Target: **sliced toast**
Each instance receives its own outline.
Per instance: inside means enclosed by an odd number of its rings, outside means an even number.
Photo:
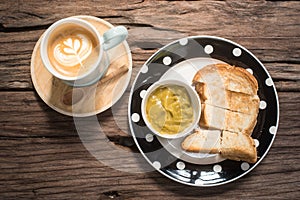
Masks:
[[[232,111],[207,104],[202,104],[201,108],[200,127],[202,127],[221,130],[225,130],[235,132],[241,132],[245,134],[251,135],[257,121],[257,115],[251,115]]]
[[[222,156],[231,160],[241,161],[239,160],[245,161],[251,163],[255,163],[257,160],[257,154],[255,144],[253,139],[248,135],[247,135],[240,133],[235,133],[227,131],[223,131],[222,134],[222,138],[220,148],[220,152]]]
[[[259,97],[256,95],[251,95],[238,92],[231,91],[229,90],[204,83],[200,82],[195,83],[195,88],[201,100],[201,103],[212,105],[218,107],[227,109],[232,111],[239,112],[251,115],[257,115],[259,110]]]
[[[192,152],[210,153],[214,154],[215,153],[219,153],[221,136],[221,131],[217,130],[196,130],[194,133],[186,137],[184,141],[181,146],[184,150]]]
[[[251,95],[256,95],[258,89],[258,85],[257,81],[253,75],[243,68],[233,66],[226,64],[222,64],[218,64],[208,65],[200,70],[196,73],[193,79],[193,84],[200,82],[226,89],[231,91],[243,93]]]
[[[257,162],[257,154],[254,141],[250,136],[256,124],[259,110],[259,98],[257,94],[258,84],[254,76],[244,69],[226,64],[215,64],[209,65],[199,70],[195,75],[193,79],[193,83],[201,101],[202,106],[200,122],[199,123],[201,128],[208,128],[209,130],[199,130],[185,138],[182,144],[182,149],[188,151],[206,153],[219,153],[224,157],[233,160],[242,160],[251,163]]]
[[[250,136],[240,133],[235,133],[227,131],[222,131],[222,133],[217,131],[207,130],[205,131],[201,130],[197,130],[192,134],[185,138],[185,139],[182,143],[182,149],[192,152],[208,153],[213,154],[219,153],[225,158],[238,161],[242,160],[251,163],[255,163],[257,159],[257,154],[254,141]]]

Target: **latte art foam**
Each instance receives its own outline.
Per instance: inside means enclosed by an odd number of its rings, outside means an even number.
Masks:
[[[91,68],[96,61],[99,55],[99,47],[97,47],[97,41],[94,35],[87,30],[83,28],[73,25],[68,25],[53,33],[49,39],[48,54],[51,63],[56,70],[58,72],[63,75],[71,77],[75,77],[79,75],[83,74]]]
[[[87,35],[78,34],[78,35],[71,38],[65,38],[67,39],[61,41],[54,47],[53,54],[56,62],[66,67],[73,67],[77,65],[82,65],[82,61],[84,61],[90,54],[91,56],[92,49],[93,47],[90,40],[85,36]]]

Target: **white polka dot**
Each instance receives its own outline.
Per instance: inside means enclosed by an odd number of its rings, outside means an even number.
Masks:
[[[258,147],[259,145],[259,141],[256,139],[254,139],[255,146]]]
[[[214,165],[213,167],[213,171],[219,173],[217,172],[221,172],[222,171],[222,167],[219,165]]]
[[[141,73],[147,73],[148,71],[148,67],[149,66],[145,65],[141,68]]]
[[[269,131],[271,134],[275,134],[276,132],[276,127],[275,126],[271,126],[269,129]]]
[[[147,142],[152,142],[153,140],[154,139],[152,134],[147,134],[145,138]]]
[[[239,48],[234,48],[232,52],[234,56],[239,57],[242,53],[241,49]]]
[[[193,176],[194,174],[194,176],[198,174],[198,172],[197,171],[193,171],[192,174]]]
[[[196,179],[195,181],[195,185],[203,185],[203,181],[200,179]]]
[[[253,75],[253,70],[250,68],[245,69],[251,74]]]
[[[156,161],[154,161],[153,164],[154,168],[159,169],[161,168],[161,166],[160,162]]]
[[[273,82],[271,78],[267,78],[265,81],[265,84],[268,86],[272,86],[273,84]]]
[[[213,46],[209,45],[206,45],[204,49],[205,53],[207,54],[211,54],[212,53],[214,49],[213,50]]]
[[[142,90],[140,93],[140,97],[143,98],[144,98],[146,94],[146,90]]]
[[[185,168],[185,164],[183,162],[179,161],[178,163],[177,161],[176,167],[181,170]]]
[[[167,56],[163,58],[163,64],[166,65],[170,65],[172,61],[172,59],[168,56]]]
[[[179,44],[183,46],[184,46],[188,43],[188,39],[187,38],[183,38],[179,40]]]
[[[260,101],[259,109],[260,108],[261,109],[265,109],[267,107],[267,103],[266,102],[262,100],[263,101]]]
[[[243,162],[241,165],[241,169],[244,171],[248,170],[250,167],[250,166],[247,162]]]
[[[132,121],[134,122],[138,122],[140,119],[140,117],[138,113],[133,113],[131,117]]]

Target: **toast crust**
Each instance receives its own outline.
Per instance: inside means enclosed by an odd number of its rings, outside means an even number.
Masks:
[[[205,130],[207,131],[201,130],[196,130],[195,132],[185,138],[181,145],[182,149],[188,151],[193,152],[210,153],[212,154],[219,153],[221,136],[221,131]]]
[[[256,93],[258,89],[258,85],[257,81],[253,75],[243,68],[239,67],[232,66],[228,64],[223,64],[219,63],[221,64],[216,64],[208,65],[203,68],[196,73],[193,78],[193,84],[196,84],[198,82],[202,82],[222,88],[233,91],[252,95],[256,95]],[[239,87],[242,85],[244,87]]]

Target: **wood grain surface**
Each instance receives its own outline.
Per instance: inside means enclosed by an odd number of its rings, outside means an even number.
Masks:
[[[296,1],[140,1],[92,1],[69,1],[61,0],[47,1],[27,0],[9,1],[1,0],[0,5],[0,127],[0,199],[175,199],[300,199],[300,193],[300,121],[300,3]],[[156,171],[144,173],[130,173],[117,170],[100,162],[90,154],[81,141],[72,117],[62,115],[54,111],[45,104],[34,90],[30,75],[30,59],[35,44],[43,32],[55,21],[72,15],[90,15],[102,18],[115,25],[125,25],[129,31],[128,41],[133,56],[133,71],[130,86],[143,63],[160,47],[182,37],[196,35],[214,35],[230,39],[246,47],[260,59],[272,76],[278,92],[280,105],[280,123],[276,138],[267,156],[251,173],[233,183],[211,188],[198,188],[182,185],[166,178]],[[129,132],[127,118],[127,104],[130,90],[129,86],[121,103],[96,117],[110,143],[125,152],[138,152]],[[135,165],[127,165],[127,167],[134,169]]]

